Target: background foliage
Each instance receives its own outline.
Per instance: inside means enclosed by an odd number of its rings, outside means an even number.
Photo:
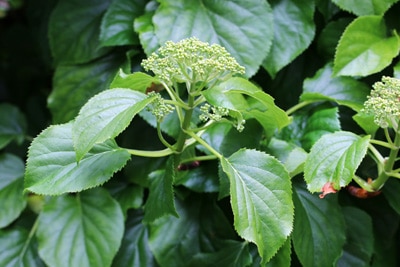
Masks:
[[[219,266],[258,266],[262,263],[255,244],[244,240],[236,233],[230,201],[222,178],[218,176],[219,168],[234,173],[238,157],[248,153],[249,159],[262,157],[266,164],[279,160],[286,168],[280,175],[290,175],[292,196],[287,205],[279,206],[279,213],[290,213],[294,206],[294,222],[289,238],[267,242],[265,248],[274,247],[279,251],[270,252],[268,266],[396,266],[399,262],[400,185],[397,179],[389,179],[379,196],[367,199],[357,199],[344,190],[320,200],[318,193],[328,177],[326,173],[310,175],[317,168],[318,161],[304,161],[308,155],[339,155],[333,159],[354,153],[349,169],[367,178],[375,175],[363,149],[369,134],[377,130],[370,121],[355,123],[352,117],[361,109],[372,84],[384,75],[400,77],[400,20],[400,3],[396,0],[364,0],[363,4],[346,0],[251,0],[247,1],[171,0],[148,1],[142,0],[32,0],[22,1],[0,1],[1,16],[0,25],[0,204],[0,261],[3,266]],[[52,138],[55,130],[67,135],[71,133],[71,124],[47,128],[51,124],[66,123],[75,118],[82,106],[94,95],[123,82],[132,87],[129,81],[115,81],[119,74],[141,71],[140,62],[168,40],[176,41],[191,36],[224,46],[246,69],[245,76],[275,98],[275,104],[292,116],[291,124],[272,136],[257,124],[247,123],[243,133],[233,132],[222,126],[213,128],[205,139],[230,159],[219,166],[213,161],[201,163],[199,167],[177,172],[181,184],[175,184],[175,206],[178,217],[168,215],[150,223],[143,219],[149,193],[168,170],[164,159],[131,157],[112,141],[96,146],[94,152],[80,161],[88,170],[73,174],[92,178],[78,183],[58,176],[57,184],[47,184],[49,191],[53,188],[89,189],[79,193],[61,194],[54,189],[53,196],[40,196],[30,180],[24,184],[25,162],[32,138],[40,134]],[[116,139],[121,146],[145,149],[162,149],[153,128],[144,114],[135,117],[132,124]],[[67,170],[75,159],[75,154],[69,154],[70,161],[60,163],[56,157],[42,159],[46,168],[36,168],[34,176],[46,176],[57,163]],[[173,138],[178,130],[171,121],[166,121],[162,129]],[[54,145],[73,153],[72,143],[54,138]],[[334,170],[337,183],[348,184],[345,170]],[[261,155],[257,150],[262,150],[275,157]],[[38,194],[23,192],[25,186]],[[256,150],[234,152],[243,147]],[[290,109],[296,105],[305,105],[303,109]],[[105,163],[117,166],[110,171]],[[108,181],[108,176],[115,172],[114,177]]]

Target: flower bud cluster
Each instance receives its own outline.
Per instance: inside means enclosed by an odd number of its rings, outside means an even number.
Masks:
[[[165,116],[174,111],[174,106],[165,103],[165,101],[160,94],[153,91],[153,92],[148,93],[148,97],[156,96],[156,99],[148,106],[148,110],[155,116],[158,122],[162,122]]]
[[[156,76],[167,84],[172,85],[177,82],[180,83],[188,83],[192,84],[201,83],[207,84],[216,80],[223,80],[235,74],[244,74],[244,67],[240,66],[234,58],[227,52],[225,48],[217,44],[210,44],[201,41],[195,37],[191,37],[175,43],[171,41],[167,41],[164,46],[158,49],[157,53],[153,53],[148,59],[143,60],[142,65],[146,71],[151,70]]]
[[[203,113],[199,116],[200,120],[201,120],[205,122],[209,120],[219,121],[225,116],[229,115],[229,111],[227,108],[210,106],[208,103],[207,103],[200,107],[200,111]]]
[[[384,76],[381,82],[377,82],[373,85],[373,89],[370,95],[364,105],[363,111],[370,114],[374,114],[374,122],[378,125],[383,128],[391,127],[397,130],[398,124],[400,117],[400,79],[393,78]]]

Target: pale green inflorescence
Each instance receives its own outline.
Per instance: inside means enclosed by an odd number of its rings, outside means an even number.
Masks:
[[[191,37],[175,43],[171,41],[167,41],[164,46],[158,49],[157,53],[153,53],[148,59],[143,60],[142,65],[146,71],[150,70],[160,79],[168,85],[172,85],[176,83],[184,83],[195,84],[197,83],[208,84],[217,80],[223,80],[235,74],[244,74],[245,70],[244,67],[240,66],[234,58],[227,52],[225,48],[217,44],[210,44],[201,41],[195,37]]]
[[[383,128],[391,127],[397,130],[400,117],[400,79],[393,78],[384,76],[381,82],[377,82],[373,85],[373,89],[370,95],[367,100],[364,104],[363,112],[374,114],[374,120],[376,124]]]

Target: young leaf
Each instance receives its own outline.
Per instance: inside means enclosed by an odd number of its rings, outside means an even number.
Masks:
[[[400,46],[400,38],[395,32],[393,37],[387,37],[387,30],[382,16],[364,16],[356,18],[345,30],[341,38],[337,47],[334,63],[333,74],[337,76],[343,75],[350,76],[366,76],[381,71],[391,63],[393,58],[399,54]]]
[[[131,1],[123,0],[114,0],[111,4],[104,15],[102,19],[100,37],[100,42],[102,46],[113,46],[132,45],[139,44],[138,36],[134,33],[132,25],[135,18],[142,14],[146,1],[142,0]]]
[[[246,68],[246,76],[250,77],[257,71],[263,60],[269,51],[273,36],[272,19],[272,14],[271,9],[267,1],[259,0],[237,1],[226,1],[198,0],[194,1],[178,0],[165,0],[162,1],[153,18],[155,32],[161,44],[169,40],[175,41],[194,36],[198,38],[202,41],[219,44],[227,49],[240,64]]]
[[[0,149],[4,148],[7,144],[13,140],[16,140],[19,144],[24,140],[26,128],[26,120],[24,114],[16,107],[12,105],[8,104],[0,104]]]
[[[336,259],[340,257],[342,251],[342,247],[345,242],[345,225],[343,215],[340,207],[335,198],[320,199],[318,196],[310,194],[302,184],[294,183],[294,189],[293,198],[295,206],[295,214],[294,227],[292,235],[292,239],[295,252],[303,266],[332,266]]]
[[[342,208],[346,224],[346,236],[347,236],[345,245],[343,247],[343,251],[342,255],[337,262],[337,266],[362,266],[366,267],[370,266],[371,260],[374,250],[374,240],[373,231],[374,233],[371,217],[365,212],[363,210],[348,206]]]
[[[125,226],[125,232],[122,241],[121,246],[118,251],[118,252],[113,261],[112,267],[126,267],[130,266],[139,267],[156,267],[158,266],[150,249],[149,244],[149,231],[147,226],[142,223],[143,215],[140,211],[136,210],[129,214]]]
[[[306,161],[304,169],[304,177],[310,192],[320,192],[324,185],[329,182],[332,183],[333,188],[337,190],[351,182],[357,168],[366,154],[370,138],[370,136],[360,137],[350,132],[341,131],[330,134],[326,134],[323,136],[314,144]]]
[[[369,87],[365,84],[351,77],[332,77],[332,66],[329,62],[311,78],[304,79],[303,92],[300,97],[300,101],[333,101],[341,105],[343,105],[353,109],[353,110],[358,111],[363,108],[363,103],[365,102],[370,91]]]
[[[362,2],[362,4],[356,0],[332,0],[337,6],[358,16],[373,15],[382,15],[395,3],[399,1],[397,0],[366,0]]]
[[[83,65],[61,66],[57,67],[53,79],[53,88],[51,93],[48,98],[48,106],[52,114],[53,122],[56,123],[65,123],[75,118],[78,113],[80,108],[87,102],[90,97],[106,89],[120,67],[123,61],[118,55],[113,54],[113,55],[101,58],[92,62]]]
[[[153,172],[149,176],[150,181],[149,194],[145,207],[144,221],[149,222],[153,221],[158,218],[168,214],[178,217],[175,207],[174,200],[173,187],[173,183],[176,175],[173,157],[170,157],[166,164],[166,169]]]
[[[62,194],[68,192],[76,192],[98,186],[110,179],[113,173],[121,169],[130,158],[130,154],[125,150],[118,147],[114,141],[110,140],[102,144],[95,145],[91,151],[77,164],[72,139],[72,123],[67,124],[51,126],[34,139],[29,149],[28,157],[25,176],[25,189],[39,194],[54,195]]]
[[[229,178],[230,182],[230,189],[231,201],[234,217],[234,225],[237,232],[245,239],[255,243],[264,263],[268,262],[285,242],[292,229],[293,215],[293,205],[291,195],[291,187],[290,178],[284,166],[277,160],[271,156],[259,151],[242,149],[232,155],[228,158],[221,157],[221,165],[223,170]]]
[[[274,30],[273,28],[274,36],[273,43],[270,52],[263,62],[263,66],[273,78],[276,76],[277,72],[287,65],[303,52],[311,43],[314,38],[315,32],[314,13],[315,5],[313,0],[273,0],[268,2],[270,2],[272,7],[274,20]]]
[[[126,88],[130,89],[144,93],[146,93],[146,89],[148,89],[153,83],[158,85],[159,81],[157,78],[141,72],[137,72],[130,74],[125,74],[121,68],[118,73],[115,77],[114,79],[111,83],[109,87],[110,89],[117,88]]]
[[[98,37],[100,33],[100,23],[104,12],[108,7],[111,1],[107,0],[100,3],[96,0],[89,0],[85,1],[75,0],[63,0],[58,2],[50,17],[49,26],[49,39],[51,51],[55,61],[59,64],[74,64],[85,63],[103,55],[110,50],[101,48]]]
[[[148,105],[156,97],[148,97],[144,94],[140,92],[127,89],[116,88],[104,91],[91,98],[81,109],[73,125],[72,134],[76,155],[78,161],[97,143],[101,143],[108,139],[116,137],[119,134],[129,125],[134,116]]]
[[[18,217],[25,207],[27,203],[26,197],[23,193],[24,183],[23,179],[24,175],[24,162],[19,158],[11,154],[0,154],[0,201],[1,205],[0,214],[0,229],[8,225]]]
[[[124,230],[124,218],[122,210],[116,201],[110,196],[106,190],[99,188],[74,195],[64,195],[50,199],[46,204],[38,219],[37,237],[39,245],[39,253],[43,260],[50,266],[78,266],[82,267],[103,266],[110,266],[113,258],[117,252],[121,242]]]
[[[22,228],[12,229],[14,230],[4,231],[0,231],[0,252],[1,266],[6,267],[44,267],[45,265],[38,255],[37,248],[37,244],[36,240],[33,236],[29,235],[28,231]]]

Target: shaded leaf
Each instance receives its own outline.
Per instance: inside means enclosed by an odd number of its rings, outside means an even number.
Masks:
[[[24,162],[19,158],[11,154],[0,154],[0,201],[1,205],[0,214],[0,229],[8,225],[18,217],[25,207],[27,203],[26,197],[23,193],[24,183],[23,176],[24,178],[24,168],[25,170]]]
[[[394,73],[393,77],[400,79],[400,61],[394,66],[393,70],[394,68]]]
[[[103,1],[91,0],[84,1],[76,0],[60,0],[50,16],[49,27],[49,41],[52,54],[57,64],[76,64],[88,62],[103,55],[110,50],[101,48],[99,40],[100,29],[100,25],[103,14],[110,4],[110,0]]]
[[[337,45],[342,34],[345,29],[352,20],[351,18],[338,18],[340,19],[328,22],[319,35],[317,41],[318,50],[321,55],[326,59],[330,61],[334,58],[335,53]]]
[[[398,193],[400,189],[400,182],[396,179],[389,179],[385,184],[382,190],[383,190],[384,195],[391,207],[399,214],[400,214],[400,196]]]
[[[255,0],[241,1],[237,0],[231,1],[216,1],[208,0],[202,1],[198,0],[194,1],[176,0],[163,0],[156,12],[153,18],[155,32],[161,45],[168,40],[177,41],[190,37],[195,36],[202,41],[206,42],[219,44],[227,49],[238,62],[246,68],[246,76],[249,77],[255,74],[269,50],[273,38],[272,19],[272,14],[271,9],[267,1],[259,0]]]
[[[394,3],[398,2],[398,0],[366,0],[361,3],[356,0],[332,0],[337,6],[358,16],[373,15],[381,15],[385,13]]]
[[[108,139],[113,138],[120,134],[130,123],[134,116],[143,109],[156,98],[150,97],[140,92],[127,89],[116,88],[104,91],[94,96],[83,106],[75,120],[73,125],[72,134],[76,155],[78,161],[97,143],[101,143]]]
[[[36,239],[32,236],[30,236],[28,231],[22,228],[18,228],[13,230],[5,231],[0,231],[0,255],[1,263],[2,267],[43,267],[45,266],[43,262],[39,257],[37,250],[37,244]]]
[[[106,187],[109,191],[112,197],[117,200],[126,216],[128,209],[137,209],[141,207],[143,202],[144,189],[140,186],[134,184],[116,180],[115,179],[107,183]]]
[[[173,157],[171,156],[166,163],[165,170],[161,170],[155,171],[149,175],[150,182],[149,191],[149,195],[145,205],[145,210],[144,221],[149,222],[153,221],[158,218],[169,214],[174,216],[178,216],[175,206],[174,199],[173,183],[176,175],[176,172]]]
[[[72,135],[72,123],[50,126],[34,139],[29,149],[28,157],[25,176],[25,189],[39,194],[56,195],[68,192],[75,192],[101,185],[105,182],[110,179],[113,173],[121,169],[130,158],[130,154],[124,149],[119,148],[114,141],[110,140],[102,144],[95,145],[91,151],[78,163],[76,161],[76,155],[73,148]]]
[[[369,87],[365,84],[350,77],[332,77],[332,65],[329,63],[317,72],[314,77],[305,79],[303,85],[303,92],[300,97],[300,101],[333,101],[337,103],[351,108],[356,111],[360,111],[370,91]]]
[[[256,244],[264,263],[268,262],[285,242],[292,229],[293,213],[293,205],[291,197],[291,190],[290,177],[282,164],[277,160],[271,156],[259,151],[242,149],[232,155],[228,158],[221,157],[221,165],[223,170],[227,175],[230,181],[230,185],[231,203],[234,216],[234,225],[236,230],[243,238]]]
[[[100,42],[102,46],[117,46],[126,45],[139,44],[138,38],[133,29],[133,22],[135,18],[142,14],[146,1],[142,0],[128,1],[130,0],[113,0],[103,17],[101,23]]]
[[[337,76],[341,75],[352,76],[366,76],[380,71],[387,67],[399,53],[400,47],[400,38],[395,32],[393,36],[387,38],[387,29],[382,16],[364,16],[357,18],[351,23],[347,27],[342,36],[337,47],[334,63],[333,74]]]
[[[200,162],[198,167],[192,169],[190,168],[187,170],[181,170],[177,172],[177,177],[175,185],[183,185],[188,188],[194,191],[199,193],[203,193],[218,192],[219,190],[218,168],[217,164],[213,161],[204,161]]]
[[[98,188],[93,190],[87,191],[74,195],[64,195],[50,199],[46,204],[38,219],[37,237],[39,245],[39,254],[46,263],[51,266],[78,266],[82,267],[103,266],[110,266],[113,259],[118,250],[123,236],[124,228],[124,218],[123,213],[118,203],[110,196],[106,190]]]
[[[269,267],[290,267],[291,265],[291,248],[292,250],[291,243],[291,238],[289,237],[284,244],[267,264],[266,266]]]
[[[303,266],[332,266],[335,261],[341,256],[342,248],[345,242],[345,224],[342,212],[336,198],[329,198],[321,199],[316,195],[310,194],[302,184],[294,183],[294,190],[293,197],[295,208],[295,212],[294,229],[292,235],[292,240],[295,252],[300,261]]]
[[[4,104],[0,104],[0,149],[4,148],[10,141],[16,140],[19,144],[23,141],[25,137],[26,127],[26,120],[24,114],[16,107],[10,104],[2,103]]]
[[[331,182],[334,189],[338,190],[342,187],[350,183],[359,165],[366,154],[370,138],[370,136],[360,137],[350,132],[341,131],[330,134],[326,134],[319,139],[314,145],[311,150],[308,158],[306,161],[304,169],[304,178],[307,183],[308,189],[312,192],[320,192],[323,187],[326,183]]]
[[[273,27],[274,37],[272,46],[270,52],[263,62],[263,66],[273,78],[276,76],[277,72],[294,60],[298,56],[309,46],[314,38],[315,32],[314,13],[315,5],[313,0],[273,0],[268,2],[270,2],[273,12]]]

